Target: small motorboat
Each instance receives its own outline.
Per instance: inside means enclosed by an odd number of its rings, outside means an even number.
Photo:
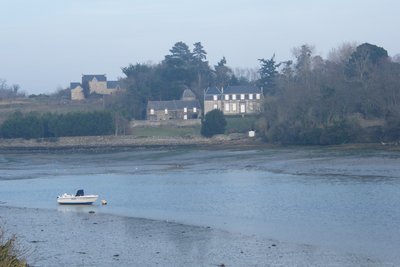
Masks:
[[[60,196],[57,197],[57,202],[60,204],[91,204],[95,202],[98,198],[98,195],[86,195],[84,194],[84,190],[81,189],[77,191],[78,192],[74,195],[72,195],[65,193]]]

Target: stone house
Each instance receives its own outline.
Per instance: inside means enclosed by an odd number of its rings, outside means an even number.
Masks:
[[[121,90],[122,90],[121,85],[119,81],[107,81],[106,75],[82,75],[82,83],[74,82],[70,83],[71,96],[71,100],[82,100],[86,98],[84,92],[85,90],[90,94],[108,95],[113,94]]]
[[[263,101],[264,97],[262,88],[258,88],[254,86],[228,86],[228,87],[220,89],[216,87],[211,87],[207,88],[204,92],[204,114],[214,109],[219,109],[226,115],[241,115],[256,114],[261,112],[263,107]]]
[[[180,100],[158,101],[148,101],[147,110],[147,120],[153,121],[168,120],[184,120],[197,119],[201,117],[202,111],[199,101],[196,98],[194,94],[190,89],[185,89]]]

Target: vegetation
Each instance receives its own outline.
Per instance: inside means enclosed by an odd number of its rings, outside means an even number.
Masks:
[[[332,51],[326,60],[313,53],[313,48],[308,45],[304,45],[294,50],[295,61],[286,61],[275,64],[274,57],[267,60],[261,59],[260,77],[259,84],[263,86],[266,96],[264,112],[257,125],[259,132],[263,133],[267,141],[285,144],[319,145],[358,142],[399,141],[400,109],[400,92],[399,87],[400,64],[390,59],[385,49],[371,44],[366,43],[358,46],[346,44]],[[385,126],[377,125],[373,128],[360,127],[363,120],[378,121],[383,121]]]
[[[178,137],[199,136],[200,134],[200,127],[198,126],[184,127],[164,126],[152,127],[148,126],[150,127],[137,127],[133,129],[132,134],[133,135],[137,137]]]
[[[18,255],[19,253],[15,245],[15,237],[13,236],[7,240],[4,236],[4,232],[0,229],[0,266],[3,267],[24,267],[28,266],[23,260],[19,259]]]
[[[3,99],[13,99],[19,97],[23,97],[25,96],[23,92],[22,94],[19,89],[20,89],[20,86],[18,84],[8,85],[6,81],[7,80],[0,79],[0,100]]]
[[[253,85],[262,87],[265,95],[264,112],[257,118],[228,118],[225,132],[244,132],[253,128],[268,142],[287,144],[313,145],[338,144],[352,142],[398,142],[400,138],[400,56],[390,57],[385,49],[369,43],[358,45],[348,43],[332,50],[326,59],[314,53],[314,47],[305,44],[293,50],[293,59],[277,62],[274,56],[259,59],[260,66],[258,72],[229,68],[225,56],[212,67],[207,60],[207,53],[201,43],[196,41],[191,48],[183,42],[176,42],[159,64],[134,64],[121,68],[126,77],[121,80],[127,90],[123,93],[95,100],[112,113],[116,132],[129,133],[128,120],[133,119],[145,119],[147,101],[179,99],[185,88],[191,88],[201,102],[203,98],[203,90],[209,86],[225,87],[229,85]],[[78,131],[65,126],[62,130],[54,130],[54,121],[47,129],[42,119],[47,117],[51,121],[52,115],[27,114],[22,117],[8,112],[2,116],[0,111],[0,122],[9,115],[11,119],[24,121],[25,129],[20,129],[17,135],[32,138],[39,136],[51,136],[95,134],[97,130],[83,122],[78,117],[74,118],[82,129]],[[19,94],[18,86],[9,86],[1,79],[0,84],[0,98],[5,94],[9,99]],[[201,133],[206,136],[221,132],[220,125],[209,126],[206,118],[204,118]],[[30,100],[42,103],[51,101],[52,97],[39,96],[31,96]],[[10,136],[10,127],[8,122],[1,127],[1,136],[5,137]],[[68,92],[60,89],[56,96],[64,101],[68,96]],[[73,106],[69,103],[63,106]]]
[[[249,83],[250,81],[243,77],[239,78],[235,76],[233,70],[226,65],[227,62],[224,56],[214,67],[210,67],[207,57],[207,53],[200,42],[196,42],[191,50],[188,45],[183,42],[177,42],[170,50],[170,54],[164,56],[164,60],[158,64],[139,64],[131,65],[121,68],[126,77],[122,80],[127,90],[125,94],[111,96],[106,98],[106,108],[116,110],[129,119],[144,119],[146,116],[146,106],[148,101],[168,100],[179,99],[186,88],[190,88],[194,92],[198,99],[203,100],[203,90],[209,86],[223,86]]]
[[[4,138],[24,138],[28,139],[33,138],[43,138],[67,136],[103,135],[113,134],[115,129],[114,126],[114,120],[112,114],[106,111],[96,111],[92,112],[75,112],[64,114],[47,113],[43,114],[32,112],[24,114],[20,112],[13,113],[8,119],[4,121],[0,128],[0,136]]]
[[[255,116],[241,117],[243,116],[233,116],[235,117],[229,116],[231,117],[226,116],[227,125],[226,128],[226,133],[246,133],[250,130],[253,130],[255,126],[256,120],[257,122],[257,117]]]
[[[218,109],[214,109],[206,114],[202,122],[201,132],[201,136],[202,135],[206,137],[212,137],[213,135],[226,133],[225,132],[225,131],[227,123],[224,115],[223,112]]]

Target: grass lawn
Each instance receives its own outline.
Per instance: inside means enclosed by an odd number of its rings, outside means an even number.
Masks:
[[[226,129],[226,133],[245,133],[254,128],[254,124],[257,119],[257,118],[253,116],[249,117],[233,117],[225,116],[227,123]]]
[[[132,135],[136,136],[137,137],[175,137],[177,136],[181,137],[190,136],[200,136],[200,130],[201,126],[199,125],[200,126],[188,127],[174,127],[170,126],[156,127],[137,127],[132,129]]]

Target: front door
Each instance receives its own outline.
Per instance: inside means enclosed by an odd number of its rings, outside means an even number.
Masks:
[[[245,104],[240,104],[240,111],[241,113],[245,113],[246,111]]]

